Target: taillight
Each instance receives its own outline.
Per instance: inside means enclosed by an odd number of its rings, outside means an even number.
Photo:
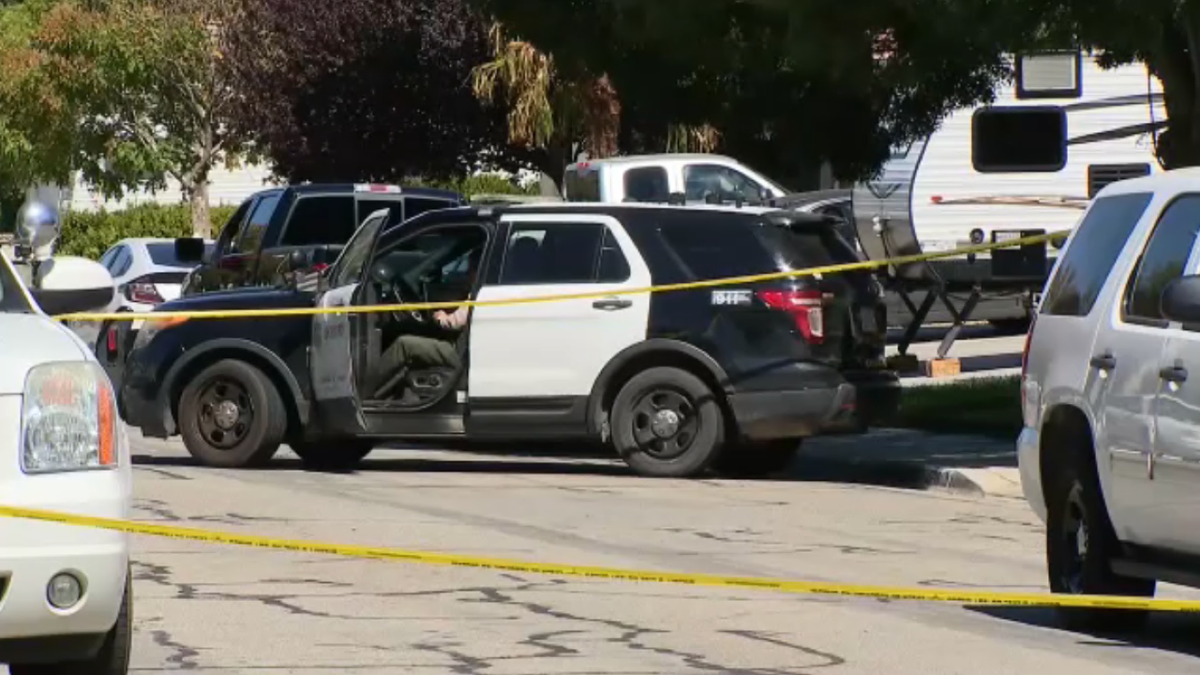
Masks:
[[[1022,355],[1021,368],[1021,376],[1023,380],[1027,370],[1028,359],[1034,327],[1036,322],[1036,314],[1033,314],[1031,320],[1024,344]]]
[[[793,317],[797,327],[806,341],[811,344],[819,344],[823,342],[824,336],[823,298],[821,292],[814,290],[780,291],[775,290],[769,291],[757,291],[758,298],[772,308],[790,313]]]
[[[158,304],[164,302],[155,285],[152,283],[144,281],[134,281],[126,285],[125,290],[125,294],[129,301],[147,304]]]
[[[106,337],[106,341],[107,353],[110,360],[118,352],[118,341],[117,328],[114,326],[108,329]]]

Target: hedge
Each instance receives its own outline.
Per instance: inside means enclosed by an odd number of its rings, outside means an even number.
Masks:
[[[188,205],[168,205],[146,204],[115,211],[81,212],[69,212],[64,215],[63,233],[57,250],[64,255],[77,255],[97,259],[110,247],[120,239],[141,237],[170,238],[191,236],[190,211]],[[484,174],[453,181],[424,181],[416,179],[403,182],[407,186],[424,185],[457,191],[467,196],[478,194],[537,194],[538,186],[536,182],[529,188],[522,188],[509,179],[493,174]],[[211,219],[214,237],[235,211],[237,206],[211,207]]]
[[[187,205],[165,205],[147,204],[116,211],[79,212],[75,211],[64,213],[62,234],[57,250],[61,254],[82,256],[97,259],[110,247],[121,239],[142,237],[171,238],[192,236],[190,209]],[[218,231],[237,207],[231,206],[211,207],[210,216],[214,231]]]

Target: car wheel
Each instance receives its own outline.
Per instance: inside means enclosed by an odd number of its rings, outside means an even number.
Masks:
[[[187,449],[196,458],[207,465],[228,468],[263,465],[276,453],[287,431],[287,411],[277,387],[262,371],[245,361],[229,359],[211,365],[193,378],[183,390],[179,404],[180,431]]]
[[[1049,496],[1046,535],[1047,568],[1052,592],[1064,594],[1107,595],[1153,597],[1156,581],[1119,576],[1111,571],[1111,562],[1120,556],[1121,547],[1107,515],[1098,480],[1092,472],[1082,472],[1076,467],[1069,467],[1053,485]],[[1114,610],[1058,607],[1059,617],[1068,629],[1086,632],[1107,631],[1125,632],[1140,629],[1149,613],[1141,610]]]
[[[728,477],[743,478],[758,478],[770,476],[781,472],[790,467],[797,454],[800,444],[799,439],[786,439],[757,443],[737,443],[726,446],[715,464],[716,471]]]
[[[133,627],[133,605],[132,572],[127,572],[122,602],[115,625],[108,633],[99,651],[91,658],[86,660],[31,664],[9,664],[10,675],[127,675],[129,668]]]
[[[301,458],[305,468],[330,471],[346,471],[352,469],[374,449],[374,442],[357,439],[346,440],[296,441],[289,443],[290,448]]]
[[[646,370],[630,379],[621,389],[613,403],[611,420],[613,444],[618,452],[636,473],[650,477],[693,477],[706,471],[716,457],[724,437],[724,421],[722,411],[714,394],[703,381],[686,371],[675,368],[660,367]]]

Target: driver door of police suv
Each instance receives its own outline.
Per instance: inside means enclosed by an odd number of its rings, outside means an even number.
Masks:
[[[316,411],[325,427],[340,433],[353,434],[365,432],[366,422],[356,388],[356,360],[362,340],[359,334],[360,315],[345,313],[328,313],[313,316],[312,327],[310,372]],[[378,231],[387,220],[387,210],[379,210],[371,215],[345,247],[329,272],[330,285],[318,298],[316,305],[321,310],[353,306]]]

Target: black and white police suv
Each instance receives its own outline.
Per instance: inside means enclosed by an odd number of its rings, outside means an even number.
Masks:
[[[469,298],[489,304],[466,309],[221,320],[147,320],[127,360],[120,400],[125,419],[151,437],[181,434],[190,452],[207,464],[229,467],[263,463],[285,442],[308,464],[333,468],[351,467],[386,439],[549,440],[604,440],[642,476],[685,477],[715,469],[741,475],[769,473],[786,465],[805,436],[859,431],[896,408],[899,379],[883,365],[886,323],[880,290],[868,272],[654,293],[620,293],[649,286],[793,270],[855,260],[851,246],[837,234],[837,219],[780,210],[705,206],[550,204],[442,209],[390,226],[383,211],[368,216],[313,294],[292,288],[249,289],[203,294],[162,304],[157,311],[451,302]],[[551,302],[519,302],[542,296],[587,293],[592,297]]]

